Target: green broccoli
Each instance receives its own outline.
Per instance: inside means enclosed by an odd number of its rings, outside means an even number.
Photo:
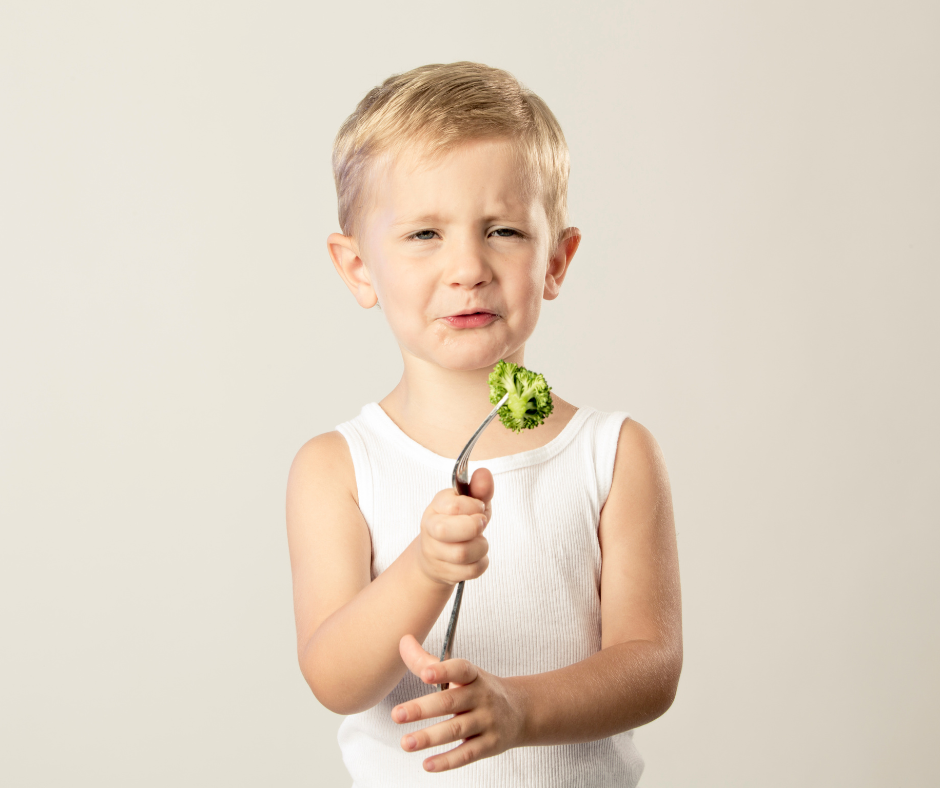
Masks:
[[[509,429],[516,432],[540,426],[553,410],[553,403],[550,393],[550,389],[543,375],[530,371],[511,362],[500,360],[489,375],[490,400],[495,406],[508,391],[509,397],[506,403],[499,411],[500,421]]]

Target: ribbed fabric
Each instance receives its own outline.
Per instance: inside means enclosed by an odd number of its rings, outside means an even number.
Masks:
[[[601,647],[600,588],[601,556],[597,533],[599,515],[610,489],[619,432],[627,413],[604,413],[581,407],[559,435],[543,447],[518,454],[469,463],[470,472],[486,466],[494,475],[495,489],[491,520],[486,529],[490,561],[484,576],[467,582],[452,654],[464,658],[498,676],[536,674],[568,666],[597,652]],[[516,748],[444,774],[427,774],[420,765],[426,756],[454,748],[455,744],[416,753],[405,753],[398,744],[403,734],[428,726],[428,721],[399,725],[391,720],[390,712],[397,704],[434,691],[409,672],[389,695],[371,710],[345,718],[338,733],[342,755],[356,788],[410,788],[429,784],[441,788],[507,788],[524,787],[631,788],[638,783],[644,765],[629,732],[585,744]],[[436,492],[449,486],[454,460],[435,454],[405,435],[376,402],[364,406],[358,417],[337,427],[349,445],[355,469],[360,508],[371,532],[373,551],[372,578],[388,568],[420,531],[420,517]],[[451,608],[449,603],[425,640],[424,649],[438,656]]]

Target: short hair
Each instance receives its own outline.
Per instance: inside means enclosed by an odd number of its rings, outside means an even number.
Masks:
[[[420,148],[432,157],[442,156],[460,144],[482,138],[507,138],[514,146],[533,187],[541,191],[553,241],[558,238],[567,221],[567,189],[570,164],[568,148],[560,125],[544,101],[508,72],[473,62],[425,65],[391,77],[370,91],[341,126],[334,144],[332,162],[337,193],[339,222],[344,235],[358,235],[360,214],[364,208],[367,183],[376,160],[385,155],[395,156],[407,149]]]

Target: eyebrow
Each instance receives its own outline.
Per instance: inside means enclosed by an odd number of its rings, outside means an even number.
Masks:
[[[406,217],[393,223],[391,227],[398,227],[406,225],[437,225],[445,223],[442,216],[435,214],[429,214],[427,215],[412,217]],[[507,222],[511,224],[523,224],[528,221],[528,217],[515,217],[508,213],[500,215],[491,214],[483,217],[480,223],[484,225],[490,224],[496,222]]]
[[[395,222],[390,226],[397,227],[405,225],[420,224],[425,224],[432,225],[442,223],[442,217],[435,215],[423,215],[425,216],[407,217]]]

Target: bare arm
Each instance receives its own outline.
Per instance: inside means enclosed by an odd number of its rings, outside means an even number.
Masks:
[[[455,713],[453,718],[404,737],[401,745],[408,751],[466,739],[459,747],[424,762],[426,770],[448,770],[516,746],[570,743],[600,739],[649,722],[666,711],[674,699],[682,663],[681,618],[677,552],[668,480],[660,452],[648,430],[630,420],[621,429],[611,491],[601,515],[599,530],[603,559],[601,587],[602,650],[585,660],[562,669],[537,675],[500,679],[461,659],[439,664],[410,639],[404,638],[400,649],[409,668],[430,684],[449,681],[462,686],[406,703],[393,709],[393,718],[400,723]]]
[[[400,638],[408,632],[424,639],[445,606],[458,578],[479,576],[486,569],[486,545],[478,519],[489,518],[489,506],[447,490],[439,493],[421,522],[421,533],[388,569],[371,582],[371,542],[368,528],[358,506],[355,476],[348,446],[340,433],[334,432],[315,437],[300,450],[292,466],[288,483],[287,516],[299,658],[302,673],[316,696],[328,709],[348,715],[371,707],[388,694],[407,671],[398,650]],[[487,473],[475,478],[474,493],[489,500],[492,496],[492,477]],[[459,544],[442,544],[425,532],[448,529],[465,540]],[[461,551],[454,564],[435,562],[435,551],[453,547]]]
[[[585,661],[542,676],[519,678],[520,689],[526,693],[528,710],[526,741],[532,745],[594,740],[645,724],[665,713],[674,700],[682,664],[681,610],[677,548],[669,482],[662,455],[652,435],[635,421],[626,420],[621,429],[611,491],[600,516],[599,533],[603,559],[601,587],[602,650]],[[566,713],[556,713],[561,698]]]

